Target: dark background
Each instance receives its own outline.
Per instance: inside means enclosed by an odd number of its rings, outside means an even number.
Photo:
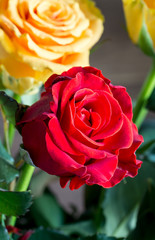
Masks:
[[[101,41],[105,40],[101,47],[91,54],[90,58],[90,62],[91,66],[96,67],[102,70],[104,76],[111,79],[113,85],[122,85],[126,87],[132,99],[135,99],[149,70],[151,63],[151,59],[143,54],[140,49],[133,45],[128,36],[126,29],[121,0],[96,0],[96,4],[102,11],[105,17],[104,32]],[[83,202],[82,197],[83,191],[83,187],[78,190],[70,191],[67,185],[66,189],[62,189],[57,181],[50,184],[53,191],[57,194],[59,201],[71,212],[71,204],[79,206],[78,207],[80,213],[83,208]],[[15,153],[19,145],[20,137],[17,133],[16,139],[17,139],[13,146],[13,154]],[[0,117],[0,135],[3,136],[2,124],[2,120]]]

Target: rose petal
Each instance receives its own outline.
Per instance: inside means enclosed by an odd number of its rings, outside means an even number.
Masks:
[[[105,151],[101,149],[96,148],[98,147],[94,148],[96,147],[93,148],[91,145],[90,147],[85,144],[84,144],[80,141],[79,141],[71,136],[67,133],[65,134],[69,137],[68,138],[72,144],[73,144],[74,148],[78,150],[79,149],[81,153],[83,153],[87,158],[88,159],[103,159],[106,155],[106,151]]]
[[[105,188],[109,188],[114,186],[120,182],[125,176],[126,175],[126,171],[125,170],[117,169],[116,170],[114,174],[110,180],[104,183],[101,183],[100,185]]]
[[[47,132],[45,137],[46,141],[46,144],[48,152],[51,158],[51,170],[49,165],[48,167],[48,173],[50,170],[50,174],[54,174],[60,176],[62,176],[68,174],[73,174],[82,175],[85,173],[86,169],[86,167],[78,163],[72,158],[67,154],[58,148],[54,143],[48,133]]]
[[[125,115],[123,113],[123,124],[121,128],[117,133],[110,137],[105,139],[104,142],[105,146],[103,147],[107,150],[109,149],[111,151],[122,148],[129,148],[131,145],[133,141],[133,136],[132,125],[131,123]]]
[[[114,86],[111,84],[110,83],[110,87],[114,97],[119,103],[123,112],[128,118],[131,122],[133,114],[132,113],[132,102],[131,98],[127,92],[126,93],[126,88],[121,86]]]
[[[92,133],[92,137],[90,137],[94,140],[97,140],[107,138],[115,134],[121,129],[123,122],[123,116],[122,111],[118,103],[109,93],[105,92],[104,92],[102,96],[103,100],[103,108],[104,106],[104,101],[106,102],[104,99],[105,97],[108,102],[110,106],[111,107],[107,108],[105,106],[105,115],[108,115],[108,118],[105,120],[107,120],[103,126],[99,131],[95,131]],[[101,107],[101,112],[102,110],[104,114],[104,112]],[[98,106],[100,107],[100,103]],[[110,110],[110,114],[109,112]],[[109,117],[110,115],[110,119]],[[100,114],[101,116],[101,113]]]
[[[52,112],[50,110],[50,102],[52,99],[52,98],[51,94],[46,94],[48,95],[43,96],[40,100],[35,103],[30,107],[28,108],[20,122],[19,121],[18,126],[19,124],[28,122],[32,121],[36,119],[42,118],[43,119],[47,118],[45,114],[44,116],[43,113],[48,113]]]
[[[82,72],[78,72],[80,73],[77,73],[76,77],[70,80],[66,86],[65,87],[62,96],[63,101],[61,103],[61,114],[63,114],[64,110],[65,107],[67,103],[71,98],[79,89],[86,88],[93,90],[100,90],[104,91],[104,90],[110,93],[111,93],[110,89],[106,83],[105,84],[104,80],[92,74],[88,73],[84,75]]]
[[[118,159],[116,155],[110,155],[110,154],[105,157],[105,158],[97,160],[96,159],[92,159],[93,163],[88,164],[90,163],[88,161],[87,166],[87,174],[90,174],[90,178],[86,181],[88,184],[102,184],[106,182],[111,179],[117,167],[118,161]]]
[[[51,158],[47,150],[46,145],[45,139],[46,131],[46,126],[43,121],[37,120],[35,121],[30,122],[26,124],[25,124],[22,130],[23,142],[25,148],[29,153],[31,157],[33,162],[36,166],[49,173],[50,175],[50,168],[52,168]]]
[[[70,177],[60,177],[60,186],[63,188],[65,188],[70,179]]]
[[[84,155],[80,154],[81,153],[77,150],[76,152],[73,148],[70,143],[67,139],[61,128],[60,124],[58,120],[54,114],[53,115],[48,124],[49,129],[49,133],[52,140],[57,147],[64,152],[68,154],[72,155],[72,157],[77,160],[78,163],[83,164],[85,163],[85,159]],[[74,157],[75,154],[75,158]]]
[[[70,190],[74,190],[80,188],[81,186],[85,184],[85,180],[82,179],[77,176],[75,177],[74,177],[71,179],[69,187],[70,187]]]

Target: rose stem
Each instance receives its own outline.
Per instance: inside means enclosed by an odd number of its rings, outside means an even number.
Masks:
[[[133,111],[133,121],[137,126],[139,129],[141,125],[146,116],[147,112],[148,112],[146,108],[147,101],[153,91],[153,90],[155,86],[155,59],[153,59],[153,63],[150,71],[146,79],[140,92]]]
[[[22,168],[21,173],[15,188],[15,191],[19,191],[20,192],[25,191],[27,190],[30,183],[31,178],[33,174],[35,168],[32,166],[26,163],[25,162]],[[16,222],[16,217],[14,216],[12,216],[9,221],[9,225],[14,226]]]
[[[15,133],[15,126],[14,125],[10,123],[9,126],[8,132],[9,130],[8,135],[9,133],[9,143],[11,147],[12,145]],[[14,93],[13,97],[19,104],[21,102],[21,98],[20,95],[19,95],[15,93]]]

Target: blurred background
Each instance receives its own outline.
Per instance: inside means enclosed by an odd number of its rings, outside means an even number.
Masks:
[[[94,51],[93,52],[90,57],[90,65],[94,67],[98,68],[102,70],[104,76],[110,79],[114,85],[122,85],[126,87],[129,93],[133,100],[136,99],[137,95],[148,72],[151,65],[151,59],[146,56],[142,53],[140,49],[133,45],[129,38],[126,30],[122,7],[121,0],[95,0],[96,4],[101,10],[105,18],[104,28],[104,32],[100,40],[101,46]],[[74,190],[72,193],[68,188],[68,186],[64,189],[60,188],[59,181],[54,179],[51,179],[50,187],[55,194],[56,194],[59,201],[70,213],[73,209],[73,205],[78,207],[78,215],[83,210],[84,206],[82,195],[83,195],[83,187],[78,190]],[[13,146],[13,155],[15,155],[21,139],[18,133],[16,135],[16,141]],[[4,135],[3,134],[2,123],[2,119],[0,117],[0,136]]]

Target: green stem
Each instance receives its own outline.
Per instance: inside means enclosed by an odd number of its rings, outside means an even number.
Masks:
[[[153,59],[153,63],[151,69],[143,86],[137,100],[136,105],[134,108],[133,113],[133,121],[137,126],[139,128],[144,120],[148,112],[146,108],[145,109],[148,99],[153,91],[153,90],[155,86],[155,59]]]
[[[26,163],[24,163],[24,165],[21,171],[21,173],[18,181],[15,188],[15,191],[25,191],[27,190],[32,176],[35,168],[32,166]]]
[[[21,171],[21,173],[15,188],[15,191],[20,191],[18,192],[25,191],[27,190],[35,168],[33,166],[29,165],[26,163],[25,163]],[[9,221],[9,225],[14,226],[16,222],[16,217],[14,216],[12,216]]]

